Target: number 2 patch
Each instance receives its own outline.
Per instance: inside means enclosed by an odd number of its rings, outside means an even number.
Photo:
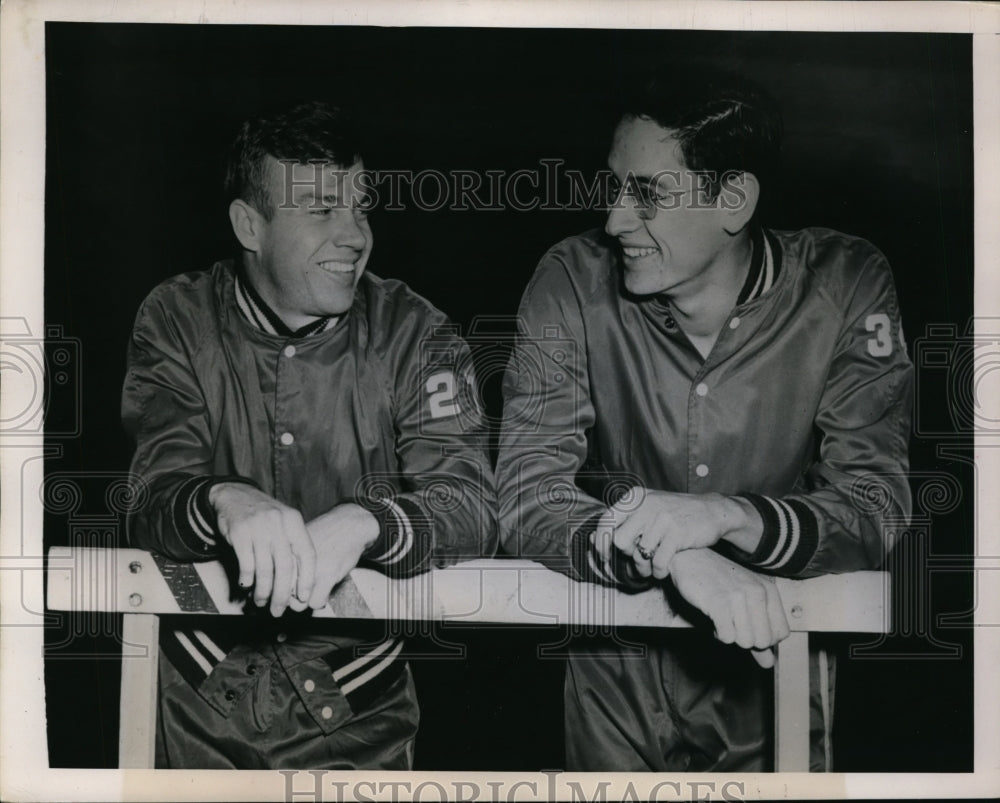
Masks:
[[[872,313],[865,319],[865,327],[867,331],[874,333],[875,337],[867,340],[868,353],[875,357],[886,357],[891,355],[893,350],[893,342],[891,336],[891,321],[886,313]]]
[[[424,389],[429,393],[429,404],[430,414],[433,419],[443,418],[455,415],[459,412],[459,407],[456,401],[456,384],[454,374],[450,371],[442,371],[429,376]]]

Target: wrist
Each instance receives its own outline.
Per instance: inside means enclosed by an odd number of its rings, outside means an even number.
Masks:
[[[720,538],[748,553],[753,553],[760,541],[763,529],[763,522],[755,507],[747,499],[719,495],[717,510],[717,521]]]
[[[314,540],[328,538],[351,539],[362,552],[371,547],[379,537],[380,531],[379,523],[375,516],[362,507],[354,503],[342,503],[308,523],[307,527]]]
[[[356,532],[363,550],[367,550],[378,540],[381,530],[379,521],[372,513],[361,506],[353,502],[351,503],[345,503],[345,507],[349,508],[352,516],[357,518],[357,523]]]
[[[206,489],[205,496],[207,503],[217,510],[220,504],[224,504],[226,496],[234,491],[260,490],[254,481],[238,476],[224,476],[213,479]]]
[[[212,507],[218,509],[221,502],[220,497],[224,497],[226,493],[230,490],[235,483],[227,482],[216,482],[209,486],[207,493],[207,500]]]

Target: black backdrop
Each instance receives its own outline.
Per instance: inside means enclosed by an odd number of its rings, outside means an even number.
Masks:
[[[239,122],[264,104],[319,97],[352,104],[367,124],[366,164],[380,169],[515,170],[555,158],[588,174],[604,165],[613,99],[666,56],[682,58],[692,72],[711,62],[744,71],[771,89],[785,112],[786,142],[783,176],[767,195],[766,221],[779,229],[821,224],[866,237],[883,249],[894,268],[911,351],[930,325],[952,325],[964,333],[972,311],[973,262],[971,37],[961,35],[305,27],[47,23],[47,123],[45,321],[79,344],[77,379],[49,389],[47,478],[70,477],[83,489],[77,507],[46,510],[45,542],[120,544],[120,517],[107,509],[107,479],[127,470],[130,448],[117,419],[125,346],[137,304],[158,281],[174,273],[204,267],[233,247],[219,185],[222,150]],[[838,770],[929,771],[972,769],[972,643],[961,619],[946,628],[936,617],[971,608],[971,578],[961,572],[935,575],[920,589],[916,631],[852,659],[846,649],[860,639],[842,638],[835,737]],[[447,631],[446,639],[466,645],[466,659],[422,661],[415,664],[424,717],[417,753],[417,768],[525,770],[561,767],[561,665],[535,659],[538,643],[556,640],[551,632],[480,628]],[[602,223],[599,211],[421,211],[375,211],[375,248],[369,270],[406,281],[467,329],[477,316],[510,316],[541,253],[562,237]],[[115,619],[55,617],[47,633],[46,670],[51,766],[116,766],[118,676]],[[947,473],[967,492],[957,506],[929,517],[927,550],[940,555],[967,555],[973,550],[971,469],[962,459],[938,456],[942,443],[968,448],[968,433],[953,415],[957,384],[939,364],[936,375],[923,367],[911,455],[914,471]],[[488,410],[499,410],[499,375],[491,362],[480,374]]]

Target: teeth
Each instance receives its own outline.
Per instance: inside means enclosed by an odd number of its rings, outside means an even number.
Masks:
[[[323,261],[319,263],[320,267],[326,270],[338,272],[352,272],[354,267],[353,264],[330,260],[328,261]]]
[[[630,258],[638,258],[647,256],[657,252],[659,250],[655,248],[649,248],[627,247],[623,246],[623,251],[626,256]]]

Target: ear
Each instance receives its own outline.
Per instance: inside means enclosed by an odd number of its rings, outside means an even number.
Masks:
[[[760,192],[760,186],[756,176],[748,172],[734,173],[727,174],[723,179],[719,195],[720,207],[726,218],[724,228],[730,234],[735,234],[744,229],[752,218],[758,203]]]
[[[260,238],[264,223],[263,216],[249,204],[241,199],[234,199],[229,206],[229,218],[235,235],[243,248],[248,251],[257,252],[261,249]]]

